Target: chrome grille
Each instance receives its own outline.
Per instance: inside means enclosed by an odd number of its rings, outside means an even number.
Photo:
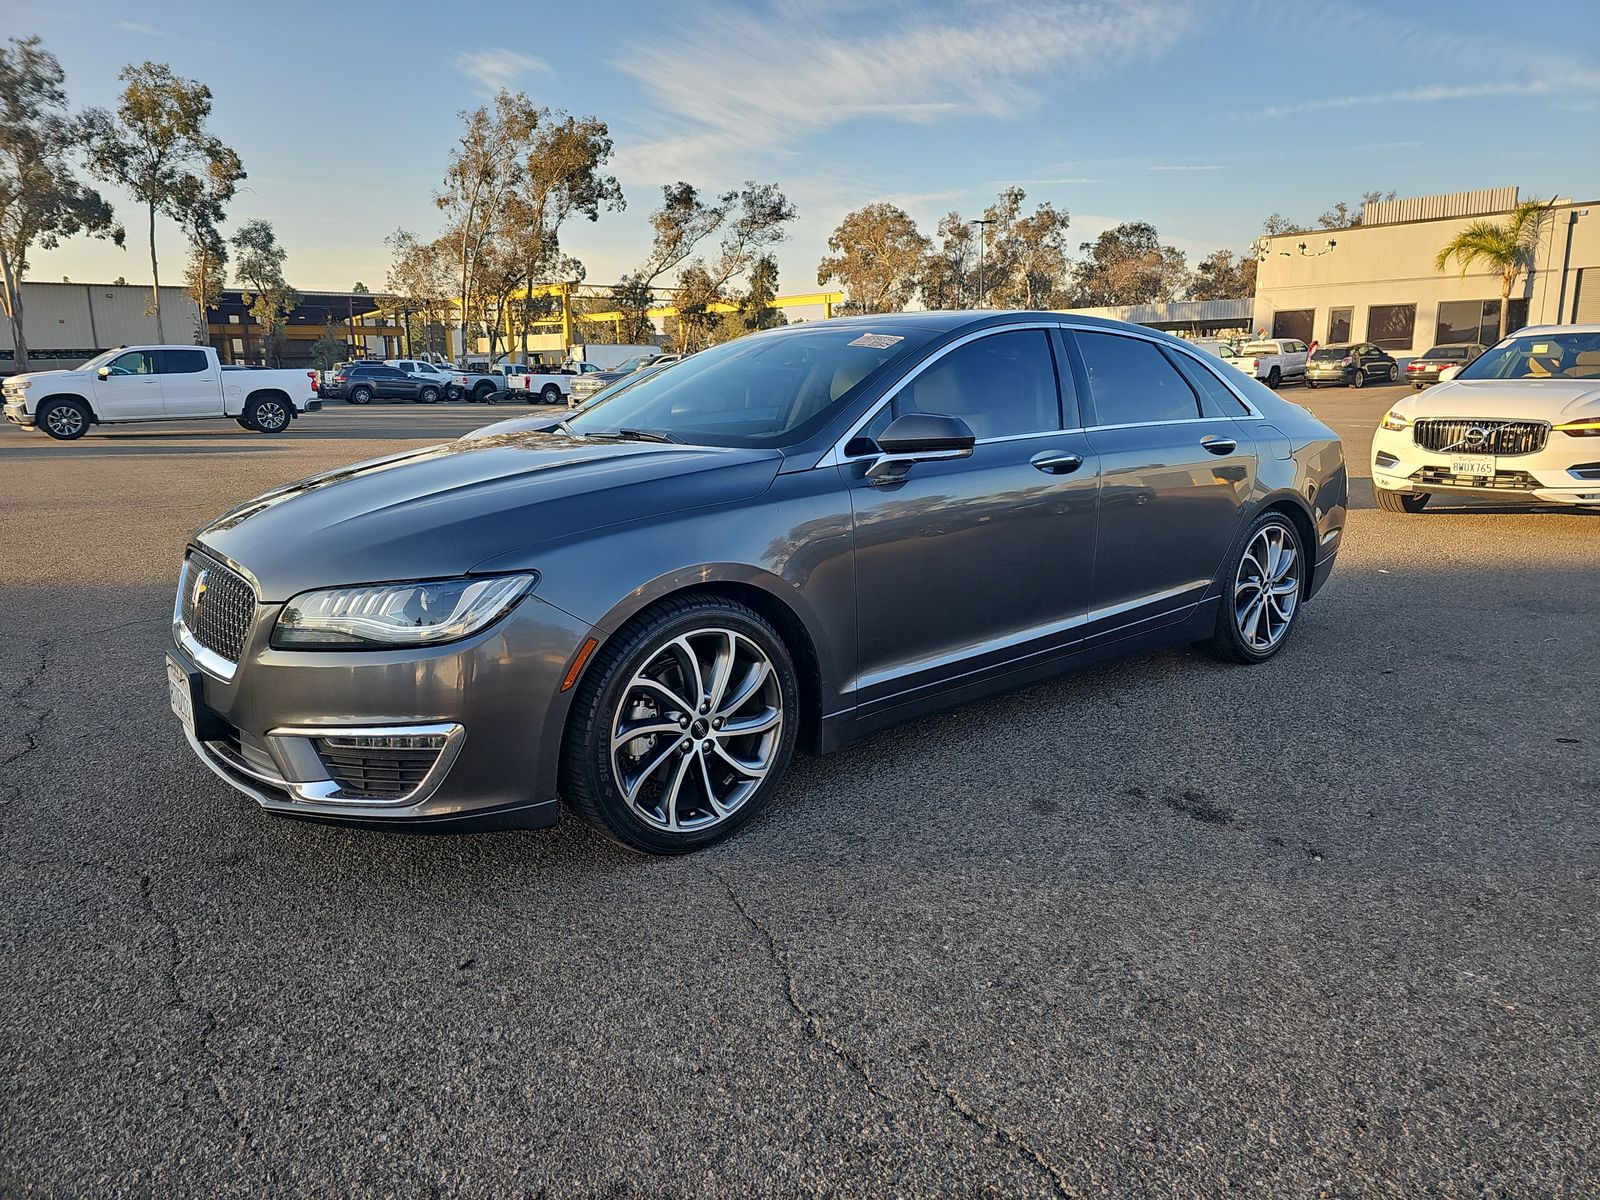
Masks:
[[[252,586],[243,576],[207,555],[194,550],[188,557],[182,583],[181,607],[183,624],[200,644],[230,662],[236,663],[241,657],[254,620],[256,601]],[[198,585],[204,572],[204,589]]]
[[[1477,489],[1501,491],[1528,491],[1539,487],[1538,482],[1529,472],[1500,470],[1492,477],[1465,475],[1457,475],[1444,468],[1431,466],[1420,469],[1410,477],[1413,483],[1424,486],[1428,485],[1467,489]]]
[[[1536,421],[1447,419],[1418,419],[1414,425],[1414,443],[1421,448],[1437,452],[1456,451],[1507,456],[1536,453],[1545,447],[1549,431],[1548,423]]]

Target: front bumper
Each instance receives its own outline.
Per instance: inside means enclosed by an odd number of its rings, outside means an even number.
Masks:
[[[270,631],[282,604],[259,602],[245,648],[229,679],[177,619],[167,657],[190,681],[195,723],[184,731],[192,750],[214,774],[274,813],[325,820],[417,828],[536,827],[554,824],[561,740],[571,693],[560,691],[564,674],[591,628],[531,595],[506,617],[475,637],[439,647],[368,651],[284,651],[270,647]],[[381,796],[351,783],[348,751],[342,761],[329,746],[386,736],[442,743],[433,762]],[[378,751],[366,778],[398,778]]]
[[[1378,429],[1373,440],[1372,475],[1374,486],[1388,491],[1464,495],[1490,495],[1559,504],[1600,506],[1600,438],[1574,438],[1552,430],[1543,450],[1528,454],[1496,456],[1494,477],[1461,476],[1452,472],[1452,460],[1463,455],[1418,448],[1411,430]]]
[[[8,422],[24,428],[33,428],[36,422],[34,416],[26,412],[26,400],[21,398],[13,399],[8,398],[4,404],[4,419]]]

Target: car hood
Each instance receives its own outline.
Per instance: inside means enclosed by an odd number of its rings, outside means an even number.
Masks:
[[[1529,379],[1525,380],[1449,380],[1396,403],[1394,408],[1408,418],[1454,417],[1475,419],[1520,418],[1556,422],[1600,414],[1600,380],[1582,379]]]
[[[197,543],[234,561],[254,575],[262,600],[282,601],[301,591],[324,586],[462,575],[489,559],[630,520],[741,500],[766,491],[783,460],[780,451],[578,439],[556,434],[510,433],[425,448],[362,462],[298,481],[237,506],[198,532]]]
[[[54,382],[61,382],[71,379],[87,379],[92,378],[92,373],[84,371],[71,369],[51,370],[27,372],[11,376],[6,379],[5,383],[17,383],[28,381],[48,380]]]

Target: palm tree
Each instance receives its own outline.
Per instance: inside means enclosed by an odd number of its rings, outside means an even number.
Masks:
[[[1471,265],[1480,261],[1501,272],[1501,297],[1499,313],[1499,338],[1504,338],[1507,332],[1509,298],[1517,277],[1525,267],[1531,271],[1543,223],[1552,203],[1530,200],[1518,204],[1503,223],[1476,219],[1443,247],[1436,257],[1436,268],[1443,272],[1452,258],[1460,264],[1463,279]]]

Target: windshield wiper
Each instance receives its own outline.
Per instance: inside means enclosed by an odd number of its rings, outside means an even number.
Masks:
[[[665,443],[680,443],[680,439],[664,431],[630,428],[620,428],[617,432],[617,436],[627,440],[632,440]]]

